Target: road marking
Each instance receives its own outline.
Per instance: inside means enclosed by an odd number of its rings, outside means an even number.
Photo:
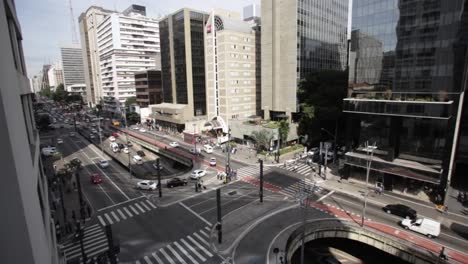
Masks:
[[[145,201],[153,208],[156,209],[157,208],[153,203],[148,200]]]
[[[142,201],[141,201],[138,203],[146,209],[146,210],[150,211],[151,209]]]
[[[140,205],[139,207],[139,204],[135,203],[134,205],[143,213],[145,213],[145,209],[144,211],[143,209]]]
[[[117,209],[117,211],[124,220],[128,219],[127,218],[122,212],[120,209]]]
[[[99,187],[108,198],[113,204],[114,206],[115,204],[115,202],[113,200],[104,189],[99,183],[98,185]]]
[[[205,227],[206,230],[211,232],[211,229],[209,227]]]
[[[107,226],[106,225],[104,221],[100,215],[98,215],[98,218],[100,222],[103,226]]]
[[[168,245],[167,247],[180,262],[181,263],[187,264],[186,263],[177,252],[173,249],[171,245]]]
[[[111,215],[118,221],[116,222],[120,222],[120,220],[114,212],[113,210],[111,213]]]
[[[199,235],[196,233],[192,234],[196,237],[207,246],[209,246],[209,243],[205,240]]]
[[[203,256],[198,253],[191,245],[182,238],[180,241],[186,245],[189,249],[191,251],[203,262],[207,261],[206,260]]]
[[[123,208],[127,214],[131,217],[133,217],[133,214],[125,207],[123,207]]]
[[[168,261],[172,264],[176,264],[169,255],[165,252],[164,248],[161,248],[160,251]]]
[[[135,198],[134,198],[127,201],[122,202],[118,203],[115,204],[110,206],[104,207],[98,210],[98,211],[102,211],[108,209],[122,204],[127,203],[131,201],[135,200],[146,197],[144,196],[140,196]]]
[[[180,246],[180,245],[177,241],[173,243],[175,244],[174,245],[178,248],[179,248],[180,252],[181,250],[182,252],[185,256],[191,260],[191,263],[198,264],[198,262],[194,259],[192,257],[184,248]]]
[[[335,190],[331,191],[327,194],[318,199],[316,202],[319,202],[333,194],[335,191],[333,191]]]
[[[207,234],[202,230],[198,231],[206,237],[209,238],[209,235]]]
[[[107,220],[109,221],[110,225],[114,224],[113,223],[112,219],[109,217],[107,213],[104,214],[104,215]]]
[[[153,252],[152,255],[156,260],[159,264],[163,264],[163,261],[159,258],[155,252]]]
[[[154,263],[150,260],[148,256],[145,256],[144,258],[147,263],[149,264],[153,264]]]
[[[187,206],[181,202],[178,203],[185,208],[190,212],[196,216],[201,220],[207,224],[208,226],[212,226],[212,224],[200,215],[195,212]]]
[[[130,209],[137,215],[139,215],[139,212],[131,205],[129,205]]]
[[[188,239],[206,254],[207,256],[211,257],[214,256],[201,245],[195,240],[192,238],[193,237],[187,236]]]

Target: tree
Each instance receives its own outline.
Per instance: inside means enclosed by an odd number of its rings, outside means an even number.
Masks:
[[[38,116],[36,120],[36,125],[39,130],[46,130],[48,129],[50,124],[51,124],[49,115],[47,114],[42,114]]]
[[[130,105],[135,104],[136,104],[136,97],[130,97],[126,99],[125,104],[126,108],[129,108]]]
[[[56,88],[56,89],[52,96],[52,99],[57,102],[64,102],[68,96],[68,92],[65,91],[64,86],[63,84],[59,84]]]
[[[50,87],[46,87],[42,89],[41,90],[39,93],[40,95],[44,97],[51,98],[52,96],[52,90],[51,92]]]
[[[261,151],[261,150],[268,149],[268,148],[273,137],[272,133],[271,132],[264,129],[257,131],[253,131],[251,135],[252,139],[255,140],[257,153]]]
[[[128,124],[128,125],[137,124],[135,123],[140,123],[140,115],[138,113],[134,112],[128,112],[130,113],[126,113],[126,117]]]
[[[287,120],[281,120],[279,123],[279,135],[281,142],[282,145],[284,145],[284,144],[287,140],[288,135],[290,130],[289,123]]]
[[[343,115],[342,111],[343,99],[346,96],[348,79],[347,71],[341,71],[325,70],[323,71],[317,71],[310,74],[299,84],[298,97],[301,98],[301,105],[302,114],[299,122],[298,133],[301,135],[308,135],[308,144],[315,145],[322,140],[321,127],[335,134],[335,129],[343,129],[343,122],[341,122]]]

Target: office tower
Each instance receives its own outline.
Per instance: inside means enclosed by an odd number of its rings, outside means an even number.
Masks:
[[[58,62],[51,66],[47,74],[48,74],[48,76],[50,88],[53,91],[55,91],[56,87],[61,84],[63,85],[64,83],[63,76],[63,72],[61,64]]]
[[[42,77],[42,72],[39,72],[39,73],[33,76],[33,78],[31,78],[31,83],[32,91],[35,93],[37,93],[41,91]]]
[[[286,116],[295,119],[292,113],[298,112],[297,86],[300,80],[305,78],[311,72],[317,70],[346,70],[348,0],[262,0],[261,5],[262,32],[261,37],[262,48],[261,53],[262,69],[261,73],[262,99],[262,108],[264,112],[264,118],[275,120]]]
[[[87,92],[87,101],[93,105],[99,104],[102,96],[102,89],[99,54],[97,39],[97,26],[114,11],[107,10],[103,8],[95,6],[91,6],[83,13],[79,17],[80,36],[82,51],[85,81]]]
[[[70,44],[61,47],[61,61],[63,72],[63,81],[65,89],[73,85],[80,84],[85,84],[84,76],[83,72],[84,70],[83,65],[82,50],[80,44]]]
[[[463,0],[443,1],[354,0],[351,51],[354,55],[350,61],[354,66],[354,70],[349,97],[345,99],[343,108],[347,118],[347,142],[350,150],[346,155],[346,177],[363,177],[362,173],[368,158],[364,150],[365,141],[377,146],[372,163],[371,182],[382,182],[386,190],[424,194],[424,190],[433,190],[430,195],[436,202],[441,202],[449,184],[454,170],[454,139],[457,130],[460,93],[466,88],[462,80],[466,67],[466,36],[468,32],[462,18],[466,17]]]
[[[49,80],[48,76],[48,72],[51,67],[52,66],[48,64],[44,64],[42,70],[42,74],[41,89],[50,88]]]
[[[258,21],[260,18],[261,14],[261,10],[260,5],[254,4],[250,4],[252,5],[245,6],[243,9],[243,20],[246,21],[252,21],[250,20]]]
[[[50,263],[55,264],[59,263],[54,224],[49,207],[47,180],[42,167],[39,136],[35,123],[33,109],[34,96],[28,83],[23,53],[21,28],[18,22],[13,0],[0,1],[0,11],[3,15],[0,21],[0,26],[5,34],[0,39],[0,69],[0,78],[2,82],[0,89],[0,124],[2,124],[0,143],[2,147],[2,157],[0,161],[2,172],[2,183],[0,187],[0,209],[2,213],[2,225],[0,225],[0,258],[2,263],[22,263],[37,264]]]
[[[137,104],[141,107],[147,107],[153,104],[160,104],[163,102],[162,87],[162,81],[161,70],[150,69],[152,70],[148,70],[135,73],[135,77],[136,98]]]
[[[256,58],[255,31],[250,23],[242,21],[239,13],[222,10],[215,10],[211,14],[206,26],[205,35],[205,57],[206,89],[207,111],[208,119],[212,121],[214,129],[222,129],[224,133],[228,133],[229,119],[243,119],[251,116],[256,115]]]
[[[161,43],[161,63],[163,86],[163,97],[165,103],[152,107],[152,113],[155,113],[155,118],[159,126],[173,129],[179,131],[184,130],[186,122],[196,120],[206,120],[206,113],[205,67],[204,48],[204,40],[203,35],[205,25],[208,19],[208,14],[186,8],[184,8],[164,18],[159,22]],[[166,114],[161,115],[162,111]]]
[[[113,13],[106,17],[97,27],[97,33],[98,47],[100,59],[100,65],[102,88],[102,94],[104,105],[104,110],[114,112],[118,112],[128,97],[136,97],[135,90],[135,84],[134,73],[146,70],[156,67],[156,62],[155,58],[160,51],[159,38],[159,31],[158,20],[146,17],[146,9],[144,6],[132,5],[122,13]]]

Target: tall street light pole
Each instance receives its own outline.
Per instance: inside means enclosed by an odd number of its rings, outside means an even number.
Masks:
[[[367,204],[367,201],[369,193],[369,186],[368,188],[369,177],[374,150],[378,148],[375,146],[375,142],[373,146],[369,146],[366,142],[366,148],[365,146],[364,151],[366,151],[368,159],[367,160],[366,182],[366,192],[364,200],[363,210],[361,222],[361,226],[364,227],[365,216]]]
[[[333,145],[334,143],[334,149],[333,147],[334,151],[333,158],[333,162],[335,165],[336,157],[336,136],[334,135],[329,131],[324,128],[321,128],[321,131],[323,131],[330,135],[333,139],[334,141]]]
[[[230,171],[230,159],[231,145],[230,139],[231,141],[231,130],[232,129],[228,128],[228,138],[226,150],[227,150],[227,161],[225,171],[227,176]]]
[[[127,145],[127,148],[129,143],[128,132],[128,128],[126,116],[126,111],[124,106],[122,114],[123,112],[123,114],[125,125],[125,133]],[[130,178],[132,177],[131,164],[131,156],[130,151],[129,149],[128,156],[128,166],[129,170]]]

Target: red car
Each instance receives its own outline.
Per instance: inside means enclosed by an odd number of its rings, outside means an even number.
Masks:
[[[97,184],[102,183],[102,179],[99,174],[95,173],[90,176],[91,181],[93,184]]]
[[[119,137],[118,133],[114,132],[113,131],[112,136],[114,136],[115,138]]]

